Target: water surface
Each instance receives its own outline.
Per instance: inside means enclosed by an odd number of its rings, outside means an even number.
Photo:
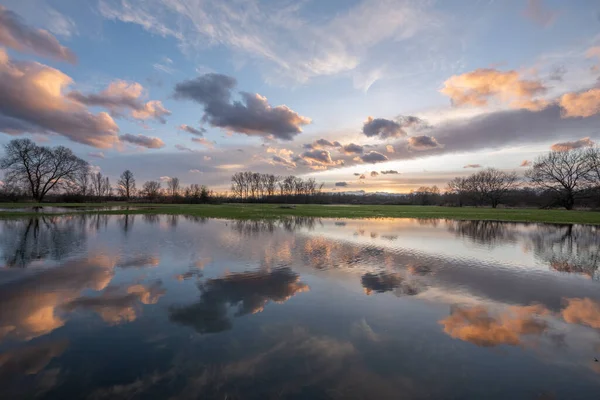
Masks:
[[[143,215],[116,216],[81,214],[0,220],[0,398],[86,399],[282,399],[429,399],[433,398],[546,399],[600,398],[600,337],[599,228],[591,226],[527,224],[470,221],[418,220],[346,220],[295,218],[269,222],[204,219],[195,217]]]

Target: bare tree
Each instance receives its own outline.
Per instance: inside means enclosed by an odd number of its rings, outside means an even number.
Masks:
[[[157,181],[148,181],[143,184],[142,194],[147,198],[151,200],[158,198],[160,194],[161,187],[161,183]]]
[[[534,163],[531,169],[527,171],[526,176],[531,182],[536,187],[551,191],[556,197],[559,203],[568,210],[571,210],[574,206],[576,198],[580,196],[582,192],[587,186],[594,167],[589,149],[573,149],[565,151],[552,151],[537,158]]]
[[[97,174],[92,174],[91,177],[92,184],[91,185],[93,193],[98,197],[105,197],[110,196],[112,190],[110,185],[109,178],[104,176],[99,172],[95,173]]]
[[[124,197],[128,200],[135,195],[136,185],[135,179],[132,172],[129,170],[125,170],[121,175],[117,183],[117,189],[120,195]]]
[[[518,184],[518,176],[515,172],[509,173],[493,168],[488,168],[469,177],[471,187],[482,200],[487,200],[491,204],[492,208],[496,208],[507,192],[515,188]]]
[[[51,148],[37,145],[29,139],[15,139],[5,145],[5,155],[0,160],[0,168],[5,170],[5,179],[7,183],[27,188],[34,199],[41,202],[49,191],[62,187],[68,181],[74,181],[77,174],[87,169],[87,162],[74,155],[70,149],[62,146]]]
[[[470,192],[470,183],[468,178],[461,177],[457,177],[448,182],[447,187],[446,193],[455,195],[458,203],[458,207],[462,207],[466,199]]]
[[[178,196],[180,188],[180,183],[179,178],[175,177],[173,177],[168,180],[167,184],[167,188],[169,193],[172,197],[174,197]]]
[[[231,189],[234,197],[242,198],[243,200],[244,196],[244,175],[242,172],[238,172],[233,175],[231,179],[232,183]]]

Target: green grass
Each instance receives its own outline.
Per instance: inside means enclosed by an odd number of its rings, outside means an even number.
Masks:
[[[264,219],[297,216],[329,218],[431,218],[469,220],[486,220],[528,222],[600,224],[600,212],[584,211],[549,210],[527,209],[499,209],[464,207],[412,206],[352,205],[297,205],[294,209],[283,208],[279,205],[269,204],[233,204],[211,205],[167,204],[90,203],[75,204],[43,203],[43,207],[54,206],[73,208],[73,212],[83,212],[75,208],[90,208],[89,213],[116,214],[183,214],[204,217],[235,219]],[[39,215],[44,215],[43,210],[39,212],[6,211],[0,211],[0,218]],[[38,205],[33,203],[8,203],[0,204],[0,208],[6,209]],[[129,210],[122,209],[94,211],[93,207],[130,206]],[[60,214],[70,214],[69,210]]]

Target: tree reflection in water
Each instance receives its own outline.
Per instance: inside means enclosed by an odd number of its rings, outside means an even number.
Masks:
[[[21,219],[7,220],[3,221],[0,237],[0,246],[6,267],[26,267],[32,262],[49,258],[57,262],[86,243],[86,223],[87,217],[83,215],[75,215],[67,217],[44,216]]]

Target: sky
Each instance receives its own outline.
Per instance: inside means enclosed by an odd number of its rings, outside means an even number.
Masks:
[[[600,138],[600,3],[594,0],[326,0],[144,0],[0,0],[0,146],[22,136],[46,146],[65,145],[114,182],[125,168],[133,171],[139,186],[145,181],[178,177],[183,184],[201,183],[218,192],[228,191],[232,174],[241,170],[316,178],[326,191],[409,192],[421,186],[444,186],[448,180],[488,167],[523,173],[535,158],[548,151],[595,145]]]

